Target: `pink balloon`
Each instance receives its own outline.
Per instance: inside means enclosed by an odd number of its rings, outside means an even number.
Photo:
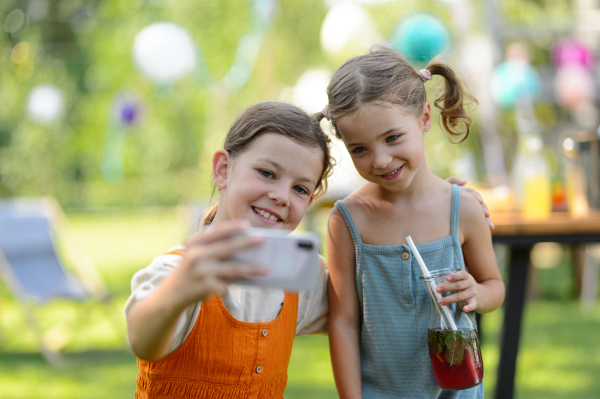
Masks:
[[[580,65],[590,70],[593,68],[595,57],[593,51],[584,44],[575,40],[567,40],[558,43],[554,48],[553,53],[554,62],[559,67],[575,64]]]

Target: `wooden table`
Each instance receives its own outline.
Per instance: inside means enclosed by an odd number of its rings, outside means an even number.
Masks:
[[[569,245],[579,245],[593,243],[600,243],[600,212],[591,212],[583,217],[576,218],[566,213],[553,213],[545,220],[535,220],[529,219],[518,213],[492,214],[492,220],[496,227],[492,234],[493,242],[507,245],[509,249],[508,282],[506,288],[506,298],[504,304],[504,320],[502,326],[500,356],[495,396],[496,399],[509,399],[513,397],[515,371],[521,327],[522,313],[524,306],[531,249],[534,244],[541,242],[553,242]]]

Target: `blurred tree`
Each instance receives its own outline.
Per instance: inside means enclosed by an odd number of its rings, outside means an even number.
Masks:
[[[206,176],[210,151],[220,143],[229,124],[245,106],[258,101],[277,98],[282,88],[292,84],[309,65],[320,64],[319,29],[326,8],[321,0],[277,2],[273,23],[262,42],[258,60],[249,82],[237,93],[218,83],[230,69],[241,37],[253,27],[252,0],[175,2],[156,0],[131,2],[115,0],[97,1],[75,0],[8,0],[0,3],[0,56],[5,66],[0,69],[0,196],[53,194],[67,207],[129,206],[155,204],[173,204],[207,195],[210,190],[210,176]],[[194,73],[167,87],[156,86],[139,74],[131,59],[132,44],[137,33],[152,22],[172,21],[190,32],[206,64],[206,70]],[[119,111],[115,109],[115,98],[124,94],[134,96],[139,102],[138,122],[126,128],[122,179],[115,181],[104,181],[100,169],[107,132],[116,126]],[[62,119],[44,124],[31,120],[26,113],[27,95],[33,87],[45,83],[55,84],[64,94],[67,105]],[[27,43],[28,53],[16,62],[10,62],[16,44]]]

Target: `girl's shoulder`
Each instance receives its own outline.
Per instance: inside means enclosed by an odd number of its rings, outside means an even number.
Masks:
[[[362,193],[358,191],[345,198],[341,201],[349,212],[351,217],[355,224],[360,225],[367,220],[377,211],[381,211],[381,206],[378,202],[377,199],[371,196],[367,193]],[[336,214],[340,217],[342,217],[341,213],[335,208]]]
[[[485,217],[481,203],[479,201],[473,192],[468,189],[464,187],[460,187],[460,220],[463,221],[463,216],[465,221],[468,220],[475,219],[473,220],[481,219],[485,220]]]
[[[482,205],[473,193],[465,188],[461,187],[460,192],[459,223],[459,234],[462,236],[472,234],[475,232],[484,231],[489,231],[489,226],[486,219]]]

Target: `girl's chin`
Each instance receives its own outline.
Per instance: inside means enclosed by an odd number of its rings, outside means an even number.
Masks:
[[[383,181],[373,182],[379,185],[385,189],[392,192],[397,192],[402,191],[409,187],[412,180],[408,181],[406,180],[408,179],[395,179],[391,181],[387,181],[381,182]]]

